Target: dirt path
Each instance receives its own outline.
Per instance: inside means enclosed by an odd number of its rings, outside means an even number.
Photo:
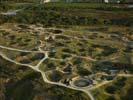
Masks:
[[[0,56],[6,60],[21,66],[26,66],[31,68],[36,71],[41,73],[43,78],[44,82],[51,84],[60,86],[72,89],[84,92],[85,93],[89,96],[91,100],[95,100],[91,93],[89,92],[91,91],[86,91],[86,90],[74,87],[65,85],[65,84],[60,83],[56,82],[49,81],[46,76],[45,72],[41,71],[39,68],[39,67],[42,63],[42,62],[48,58],[48,55],[46,51],[45,53],[45,57],[35,66],[34,66],[27,64],[23,64],[15,61],[11,59],[6,56],[1,52],[0,51]],[[22,50],[11,48],[6,47],[2,46],[0,46],[1,49],[1,47],[5,49],[11,50],[15,51],[13,50],[23,52],[27,52],[27,50]],[[41,52],[40,50],[39,52]]]

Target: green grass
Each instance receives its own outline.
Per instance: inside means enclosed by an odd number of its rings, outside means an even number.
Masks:
[[[119,77],[120,78],[116,78],[113,82],[113,83],[108,84],[101,87],[97,89],[93,90],[93,94],[97,99],[98,100],[126,100],[124,99],[128,100],[132,100],[132,96],[130,95],[133,91],[131,90],[132,88],[132,82],[133,82],[132,80],[133,78],[129,78]],[[110,93],[105,89],[110,88],[111,88],[111,89],[109,90],[114,92]],[[114,88],[113,90],[112,87]]]
[[[108,4],[110,5],[104,4],[99,4],[81,3],[50,3],[41,5],[39,4],[25,5],[24,9],[26,9],[18,14],[16,17],[8,17],[0,16],[0,23],[10,22],[25,23],[31,23],[29,24],[36,23],[41,23],[47,26],[56,25],[125,25],[129,26],[132,25],[133,20],[132,17],[132,9],[122,8],[113,8],[114,4]],[[17,6],[11,7],[9,5],[9,8],[15,9],[22,8],[20,7],[15,7]],[[7,8],[8,10],[8,5],[4,7]]]

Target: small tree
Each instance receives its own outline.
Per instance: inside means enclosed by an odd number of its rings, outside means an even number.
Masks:
[[[121,4],[122,3],[125,3],[127,1],[125,0],[119,0]]]

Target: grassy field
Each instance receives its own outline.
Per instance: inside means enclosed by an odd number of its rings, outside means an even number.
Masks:
[[[120,5],[111,4],[107,5],[108,4],[98,4],[80,3],[49,3],[47,4],[41,4],[43,5],[37,4],[31,4],[23,5],[23,4],[18,6],[18,4],[14,5],[15,4],[11,4],[8,6],[3,4],[3,8],[1,5],[1,9],[6,10],[10,8],[13,9],[17,9],[23,7],[24,9],[24,10],[18,13],[17,16],[10,17],[6,16],[0,16],[0,22],[1,24],[7,22],[26,23],[41,23],[47,26],[58,25],[118,25],[131,26],[133,22],[132,13],[132,8],[126,8],[120,7],[118,8],[113,6],[118,6]]]
[[[107,85],[105,85],[102,87],[93,91],[95,96],[97,97],[97,100],[132,100],[132,95],[129,94],[132,94],[133,91],[131,90],[133,86],[132,87],[133,78],[129,78],[119,77],[120,78],[116,78],[115,81]]]

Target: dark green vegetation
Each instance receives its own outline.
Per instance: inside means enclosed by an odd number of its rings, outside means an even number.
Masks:
[[[95,96],[97,96],[97,100],[132,100],[133,96],[131,95],[133,92],[132,90],[133,86],[133,78],[128,78],[121,77],[117,78],[114,80],[115,81],[107,85],[102,86],[101,88],[97,89],[94,91],[93,91]]]
[[[88,97],[84,94],[78,91],[74,91],[66,88],[60,87],[54,85],[47,84],[43,82],[42,77],[39,73],[35,72],[29,68],[24,66],[18,66],[14,64],[4,60],[1,57],[0,59],[0,100],[44,100],[44,98],[52,100],[88,100]]]
[[[120,25],[131,26],[133,22],[133,16],[132,18],[133,10],[132,8],[123,8],[122,5],[119,7],[114,7],[119,5],[112,4],[108,5],[104,4],[100,4],[78,3],[67,4],[63,3],[49,3],[44,5],[36,4],[27,4],[25,7],[23,4],[19,5],[25,9],[23,11],[18,13],[17,16],[5,16],[1,15],[0,18],[0,22],[1,24],[7,22],[25,23],[29,23],[33,24],[37,23],[41,23],[47,26],[60,25]],[[6,5],[8,4],[2,4],[2,6],[0,8],[3,10],[10,8],[14,9],[21,8],[14,4],[10,4],[9,6]]]

